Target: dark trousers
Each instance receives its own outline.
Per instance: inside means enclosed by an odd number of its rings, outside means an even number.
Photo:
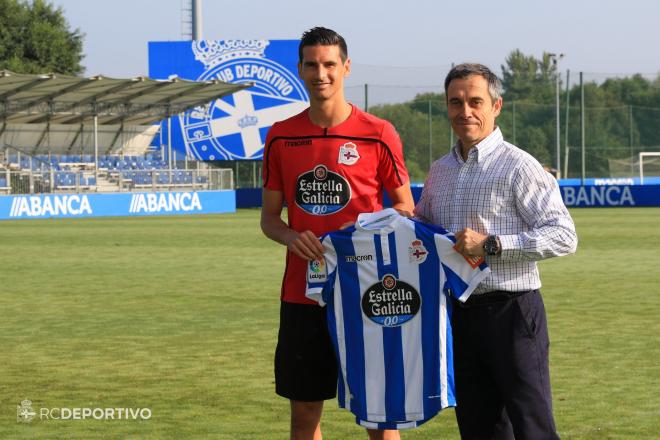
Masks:
[[[487,293],[488,297],[473,296],[465,305],[454,301],[452,320],[454,343],[455,382],[457,402],[456,415],[462,439],[467,440],[527,440],[559,439],[553,417],[549,375],[548,354],[549,342],[545,309],[539,290],[522,293],[507,294],[503,292]]]

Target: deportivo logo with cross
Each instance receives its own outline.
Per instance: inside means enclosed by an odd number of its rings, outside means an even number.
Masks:
[[[411,242],[411,243],[408,249],[409,255],[409,261],[415,263],[421,263],[425,261],[427,257],[428,253],[421,240],[415,240]]]
[[[357,149],[357,145],[352,142],[348,142],[340,146],[338,160],[338,164],[352,165],[356,163],[360,159],[360,155]]]

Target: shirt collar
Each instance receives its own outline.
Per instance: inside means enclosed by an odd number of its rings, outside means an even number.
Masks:
[[[388,233],[393,231],[398,223],[404,218],[394,208],[386,208],[381,211],[370,213],[365,213],[359,214],[355,226],[356,229],[364,232],[379,233]]]
[[[492,133],[485,138],[472,149],[469,150],[468,157],[476,154],[476,161],[478,162],[493,152],[503,141],[503,136],[498,126],[496,126]],[[460,150],[461,145],[459,139],[455,144],[452,151],[457,160],[461,163],[464,163]]]

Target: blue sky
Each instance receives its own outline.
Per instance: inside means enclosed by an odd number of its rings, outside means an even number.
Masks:
[[[515,48],[538,57],[545,51],[567,54],[560,64],[560,70],[583,71],[595,77],[641,73],[654,78],[660,71],[660,33],[657,29],[657,20],[660,15],[660,2],[653,0],[571,0],[536,1],[532,0],[469,1],[413,0],[403,1],[379,0],[335,0],[328,2],[293,0],[267,0],[237,1],[203,0],[203,36],[207,39],[296,39],[306,29],[319,25],[333,28],[346,37],[352,62],[369,72],[369,82],[378,81],[379,72],[387,71],[400,78],[399,83],[425,84],[437,77],[440,84],[443,72],[453,63],[477,60],[499,71],[508,53]],[[147,74],[147,41],[181,40],[182,0],[52,0],[55,5],[62,7],[71,26],[86,33],[84,43],[86,75],[103,74],[116,77],[128,77]]]

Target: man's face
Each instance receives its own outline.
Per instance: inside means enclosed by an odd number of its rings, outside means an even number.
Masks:
[[[305,46],[302,51],[303,57],[302,61],[298,66],[300,77],[304,82],[311,99],[321,101],[328,100],[335,96],[338,92],[343,93],[343,85],[344,77],[348,76],[350,72],[350,58],[343,63],[341,59],[339,46],[333,45],[317,45],[315,46]]]
[[[502,98],[493,103],[489,93],[487,80],[479,75],[471,75],[466,78],[453,79],[449,84],[447,92],[448,112],[452,127],[466,149],[475,145],[492,133],[495,126],[495,119],[500,113],[502,105]]]

